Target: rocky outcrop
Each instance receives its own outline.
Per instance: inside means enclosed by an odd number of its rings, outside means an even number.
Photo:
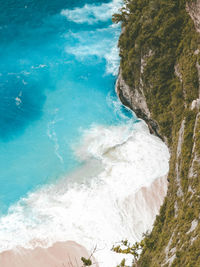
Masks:
[[[191,2],[187,3],[186,8],[187,11],[191,17],[193,21],[197,32],[200,33],[200,0],[195,1],[197,2]],[[191,107],[192,110],[196,108],[196,109],[200,109],[200,66],[198,61],[196,64],[197,72],[198,70],[199,82],[199,97],[192,102]],[[194,52],[197,56],[199,54],[200,50],[198,49]]]
[[[200,1],[198,0],[196,1],[187,3],[186,8],[187,11],[190,15],[194,22],[196,30],[200,33]]]
[[[162,139],[167,143],[171,153],[170,168],[168,178],[169,183],[167,195],[159,215],[156,219],[151,234],[144,239],[145,246],[137,266],[147,267],[172,266],[200,266],[199,248],[200,244],[200,210],[199,206],[200,186],[200,44],[200,0],[180,1],[157,1],[156,5],[154,1],[140,2],[139,7],[136,0],[130,0],[131,4],[126,14],[126,19],[122,20],[124,29],[119,41],[121,60],[121,68],[116,85],[116,91],[122,103],[134,111],[136,115],[148,124],[150,132],[163,137]]]
[[[151,118],[151,114],[148,108],[146,101],[146,99],[141,89],[134,88],[134,90],[129,86],[127,85],[122,76],[122,73],[120,69],[119,73],[118,78],[116,82],[116,86],[115,89],[118,96],[122,103],[122,104],[131,109],[135,113],[137,117],[143,119],[147,124],[151,133],[154,134],[163,140],[162,136],[159,133],[158,125],[156,121],[152,119]]]

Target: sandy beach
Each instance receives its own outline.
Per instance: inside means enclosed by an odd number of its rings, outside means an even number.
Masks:
[[[154,220],[159,211],[162,204],[167,193],[168,184],[167,179],[167,175],[156,179],[149,187],[142,187],[135,195],[135,200],[136,205],[139,205],[144,207],[146,211],[146,213],[148,212]]]
[[[48,248],[37,247],[34,249],[26,249],[21,247],[17,247],[16,249],[7,251],[0,253],[0,267],[82,267],[83,265],[81,257],[89,258],[92,252],[88,252],[84,247],[73,241],[68,241],[66,242],[58,242],[54,244]],[[155,180],[149,187],[143,187],[128,201],[132,201],[139,211],[147,216],[146,219],[148,223],[149,218],[154,218],[158,213],[160,206],[162,203],[167,191],[167,177],[165,176]],[[96,263],[94,258],[92,258],[93,266],[97,267],[100,266]]]
[[[89,258],[89,254],[85,248],[75,242],[71,241],[66,242],[57,242],[52,246],[48,248],[44,248],[38,247],[32,250],[30,249],[18,248],[14,250],[6,251],[0,254],[0,266],[3,267],[82,267],[83,265],[81,257]],[[93,264],[94,267],[98,267],[98,264]],[[92,259],[92,262],[95,263],[95,259]]]

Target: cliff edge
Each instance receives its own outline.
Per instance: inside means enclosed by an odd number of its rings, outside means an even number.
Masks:
[[[167,0],[127,0],[120,13],[113,16],[115,22],[122,22],[122,31],[119,41],[120,55],[121,59],[119,76],[116,85],[116,91],[123,104],[132,109],[138,117],[144,119],[147,123],[151,132],[161,137],[167,144],[171,153],[170,168],[168,178],[169,183],[167,195],[154,224],[152,232],[147,235],[144,240],[145,245],[137,266],[145,267],[176,266],[200,266],[200,162],[200,35],[200,0]]]

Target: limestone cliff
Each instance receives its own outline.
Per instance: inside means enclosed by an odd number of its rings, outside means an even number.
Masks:
[[[133,91],[131,87],[127,85],[123,78],[121,70],[119,70],[119,73],[118,78],[116,84],[116,92],[119,98],[123,104],[129,108],[134,111],[138,118],[140,118],[144,120],[147,124],[151,133],[156,135],[162,139],[163,140],[162,136],[159,133],[158,126],[157,122],[152,119],[151,115],[146,102],[146,99],[142,90],[138,90],[136,87]]]
[[[123,104],[132,109],[137,116],[145,120],[149,126],[150,131],[162,137],[168,145],[171,152],[170,169],[168,177],[169,183],[167,195],[155,222],[153,231],[144,238],[145,244],[143,251],[137,266],[151,267],[164,266],[200,266],[200,135],[200,39],[199,35],[200,29],[200,0],[193,1],[177,0],[153,0],[128,0],[120,13],[113,16],[116,22],[121,21],[123,29],[119,42],[121,60],[119,76],[116,85],[116,90]]]

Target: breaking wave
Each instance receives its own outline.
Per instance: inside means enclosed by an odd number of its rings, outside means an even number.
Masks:
[[[100,249],[97,253],[96,258],[101,264],[100,266],[110,267],[117,263],[119,256],[114,254],[110,250],[112,245],[121,240],[127,238],[133,242],[140,239],[143,233],[152,227],[153,220],[158,209],[152,206],[153,214],[144,204],[143,198],[136,202],[136,195],[142,187],[148,186],[157,178],[164,176],[168,171],[168,165],[169,153],[166,145],[156,137],[149,134],[147,127],[143,122],[134,124],[131,119],[128,124],[119,126],[93,126],[91,129],[84,132],[81,143],[74,145],[74,153],[82,163],[82,167],[61,180],[56,185],[46,186],[39,190],[30,194],[26,199],[22,199],[18,204],[10,208],[8,215],[0,219],[0,246],[1,250],[11,249],[18,245],[26,247],[33,247],[39,244],[43,246],[48,246],[57,241],[74,240],[89,249],[96,245]]]
[[[111,24],[105,28],[100,27],[96,26],[95,30],[92,29],[79,31],[77,32],[69,31],[65,36],[67,40],[75,40],[71,43],[74,44],[66,47],[66,52],[75,56],[77,60],[85,61],[89,57],[95,56],[101,59],[106,59],[106,73],[109,74],[117,75],[119,63],[119,53],[117,45],[120,31],[120,26]],[[96,24],[100,21],[106,21],[111,19],[113,13],[119,9],[121,5],[121,1],[115,0],[109,3],[98,5],[86,5],[81,8],[76,8],[73,10],[64,10],[60,13],[68,18],[67,19],[72,21],[78,24],[86,23],[91,24]]]
[[[82,8],[78,8],[72,9],[74,10],[68,9],[62,10],[61,14],[67,17],[67,19],[72,21],[76,23],[82,23],[93,24],[102,21],[106,21],[110,19],[115,12],[117,12],[122,5],[122,0],[114,0],[108,3],[104,3],[100,5],[90,4],[85,4]]]

